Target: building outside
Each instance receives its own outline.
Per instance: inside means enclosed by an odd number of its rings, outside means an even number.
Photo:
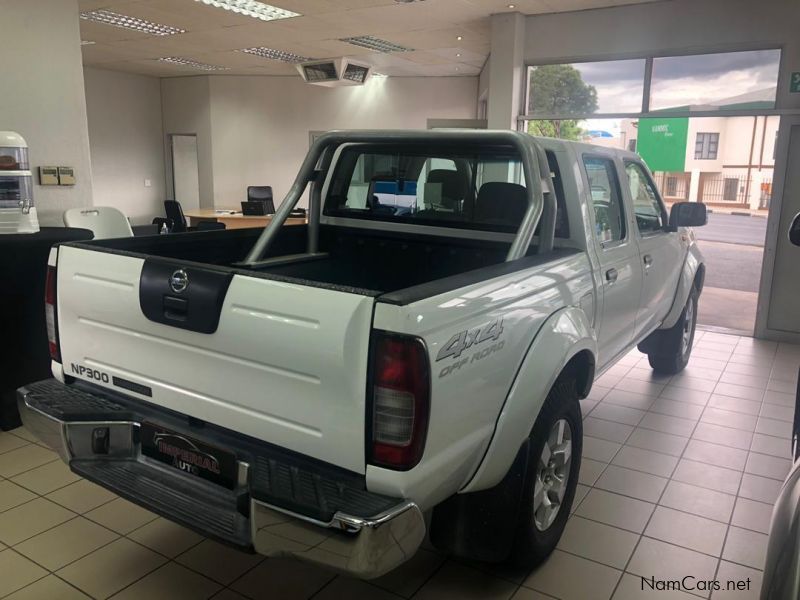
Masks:
[[[640,154],[653,172],[660,191],[667,202],[686,201],[698,201],[713,206],[737,207],[751,210],[768,209],[771,198],[777,134],[780,116],[770,116],[673,118],[665,116],[636,119],[624,119],[619,122],[619,134],[612,136],[591,131],[587,132],[585,141],[596,144],[626,148]],[[774,101],[774,88],[721,100],[713,105],[691,106],[689,110],[750,109],[769,107]]]

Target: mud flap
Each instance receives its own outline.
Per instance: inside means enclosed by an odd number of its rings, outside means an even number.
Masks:
[[[509,557],[515,537],[526,473],[529,453],[529,441],[525,439],[510,469],[502,481],[492,489],[466,494],[456,494],[440,504],[434,509],[431,527],[430,538],[434,546],[440,550],[455,556],[485,562],[502,562]]]

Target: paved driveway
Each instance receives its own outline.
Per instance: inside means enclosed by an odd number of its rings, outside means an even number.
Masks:
[[[700,306],[698,321],[701,325],[730,329],[750,335],[753,331],[763,255],[763,247],[766,231],[766,218],[760,217],[720,214],[709,214],[709,224],[695,229],[699,246],[706,260],[706,286]]]

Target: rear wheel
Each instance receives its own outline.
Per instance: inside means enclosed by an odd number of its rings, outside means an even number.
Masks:
[[[655,343],[647,349],[648,359],[651,366],[657,373],[675,374],[683,370],[687,364],[691,354],[695,332],[697,315],[698,294],[693,287],[678,321],[672,328],[657,332],[659,336]]]
[[[518,565],[529,567],[541,563],[552,552],[561,536],[571,509],[579,474],[582,449],[582,421],[575,380],[560,380],[554,386],[544,404],[530,436],[528,464],[517,531],[510,561]]]

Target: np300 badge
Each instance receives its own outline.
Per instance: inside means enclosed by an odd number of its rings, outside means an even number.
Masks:
[[[185,270],[180,269],[173,272],[170,278],[169,282],[171,290],[176,293],[181,293],[187,289],[189,282],[188,274]]]

